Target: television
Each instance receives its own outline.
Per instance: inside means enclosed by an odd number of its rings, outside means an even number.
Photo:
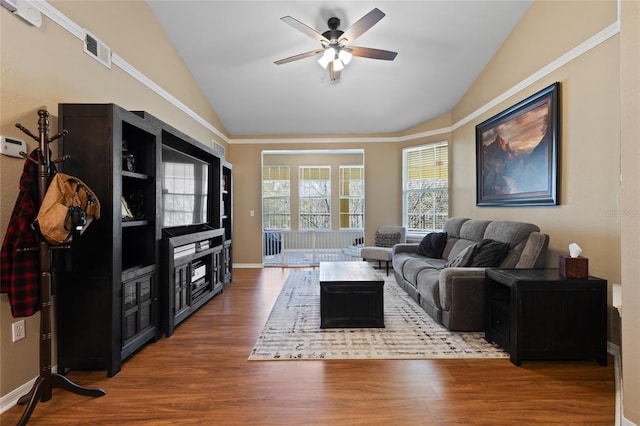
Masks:
[[[210,221],[211,204],[210,189],[213,177],[212,166],[207,162],[165,145],[162,146],[162,198],[161,219],[163,228],[184,227],[206,224]]]

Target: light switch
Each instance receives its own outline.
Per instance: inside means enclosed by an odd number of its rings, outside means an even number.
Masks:
[[[253,217],[255,216],[255,214],[254,210],[250,210],[250,216]]]

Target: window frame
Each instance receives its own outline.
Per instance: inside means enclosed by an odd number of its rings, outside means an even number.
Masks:
[[[407,230],[407,234],[421,235],[433,231],[441,230],[448,216],[449,206],[449,145],[447,140],[404,148],[402,168],[403,178],[402,184],[403,224]],[[431,199],[432,209],[415,213],[424,217],[417,222],[423,222],[430,215],[429,226],[417,227],[413,225],[417,220],[410,219],[409,204],[410,198],[422,198],[426,195]],[[424,157],[418,159],[421,178],[410,178],[410,173],[418,171],[417,167],[410,168],[409,162],[412,152]],[[413,182],[431,180],[432,187],[417,189],[409,188]],[[446,203],[438,202],[438,194],[445,192]],[[421,182],[419,186],[423,186],[426,182]],[[442,162],[444,160],[446,164],[437,164]],[[427,176],[433,174],[432,179]],[[433,161],[428,161],[430,156]],[[445,156],[440,155],[445,152]]]

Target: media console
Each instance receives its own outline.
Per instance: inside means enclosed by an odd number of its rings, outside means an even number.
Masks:
[[[204,304],[217,294],[223,291],[225,274],[223,250],[224,244],[224,228],[189,233],[184,235],[166,236],[162,241],[163,249],[162,253],[164,278],[162,282],[165,286],[161,291],[164,302],[161,310],[162,324],[167,336],[171,336],[174,332],[176,326],[183,321]]]

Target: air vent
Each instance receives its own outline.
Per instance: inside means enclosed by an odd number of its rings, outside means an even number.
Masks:
[[[219,143],[214,140],[213,143],[213,150],[216,154],[221,156],[223,159],[225,156],[225,147]]]
[[[84,50],[87,54],[95,59],[106,67],[110,69],[111,67],[111,51],[109,47],[94,36],[85,30]]]

